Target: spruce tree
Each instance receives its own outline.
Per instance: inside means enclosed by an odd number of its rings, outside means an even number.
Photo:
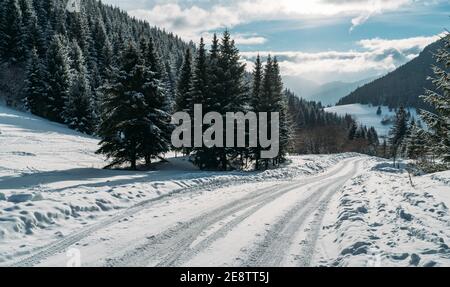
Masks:
[[[264,74],[263,73],[263,68],[261,60],[259,53],[256,59],[252,76],[253,76],[253,80],[251,100],[250,99],[251,106],[251,110],[257,114],[258,122],[259,126],[259,112],[262,112],[260,104],[262,100],[262,86]],[[260,158],[261,148],[258,141],[258,147],[252,149],[252,156],[255,162],[255,169],[259,171],[260,165]]]
[[[86,134],[90,134],[94,133],[96,125],[96,117],[92,100],[93,99],[84,56],[81,48],[75,40],[72,45],[73,61],[73,79],[69,97],[65,109],[65,123],[71,128]]]
[[[194,105],[197,104],[202,104],[203,110],[202,109],[203,114],[213,111],[215,111],[216,105],[214,101],[214,89],[212,88],[216,83],[217,77],[214,69],[215,65],[212,64],[212,58],[208,59],[208,54],[205,48],[205,44],[203,38],[201,38],[195,61],[189,96],[190,103],[188,112],[193,119]],[[193,151],[194,164],[195,164],[202,169],[217,169],[220,163],[218,159],[218,155],[219,149],[215,147],[212,148],[202,147],[200,148],[194,148]],[[205,126],[204,130],[209,127]],[[213,61],[217,62],[217,58]]]
[[[46,79],[47,79],[45,67],[42,62],[38,55],[37,49],[33,48],[30,55],[27,67],[26,78],[26,84],[24,92],[24,96],[25,106],[27,110],[34,114],[43,117],[47,116],[48,101],[47,103],[47,86]]]
[[[130,163],[131,169],[136,170],[141,146],[147,125],[145,117],[145,102],[143,94],[143,87],[142,78],[145,73],[143,61],[134,43],[129,42],[127,47],[122,53],[120,61],[120,67],[112,70],[110,82],[101,87],[102,95],[102,111],[98,133],[101,139],[100,147],[97,153],[102,154],[112,161],[110,166],[121,165],[121,164]]]
[[[23,31],[22,16],[18,0],[3,0],[6,1],[0,5],[4,6],[1,10],[2,14],[0,18],[0,58],[4,60],[12,63],[16,63],[25,60],[24,33]]]
[[[64,114],[66,102],[69,98],[71,85],[71,77],[70,64],[67,50],[63,43],[63,38],[59,35],[55,35],[49,48],[47,55],[48,87],[48,116],[50,120],[62,123],[65,123]]]
[[[156,73],[146,66],[156,63],[144,62],[141,54],[134,43],[129,42],[121,57],[119,69],[113,69],[112,73],[113,77],[110,83],[102,87],[103,96],[101,121],[98,134],[102,139],[98,153],[104,154],[113,161],[111,165],[123,164],[127,162],[131,164],[131,169],[136,169],[139,158],[144,158],[148,166],[152,158],[168,151],[170,147],[170,137],[171,133],[170,116],[166,110],[167,100],[164,88]]]
[[[416,160],[426,155],[426,136],[423,131],[419,128],[415,122],[414,121],[412,125],[411,125],[409,134],[406,139],[406,154],[408,158]]]
[[[391,147],[391,151],[394,162],[394,166],[399,152],[399,149],[402,145],[408,130],[408,121],[406,112],[404,108],[402,107],[401,107],[397,110],[396,115],[396,120],[390,132],[390,136],[389,140]]]
[[[142,89],[140,92],[144,95],[146,127],[142,144],[142,156],[144,157],[146,165],[149,166],[153,158],[169,151],[171,146],[171,134],[173,130],[171,123],[171,117],[170,113],[172,109],[171,96],[166,83],[165,73],[161,72],[160,58],[151,39],[146,52],[146,60],[144,63],[144,69],[142,73]]]
[[[44,58],[46,51],[46,45],[42,29],[39,24],[38,19],[35,13],[30,9],[29,18],[27,24],[24,28],[26,32],[24,40],[25,47],[30,51],[34,48],[37,50],[39,57]]]
[[[434,78],[431,79],[436,89],[435,91],[427,90],[423,98],[426,103],[431,104],[435,111],[436,112],[422,111],[421,114],[422,119],[428,128],[423,130],[429,140],[430,141],[426,144],[430,146],[435,156],[442,158],[445,163],[450,163],[450,80],[450,74],[449,70],[450,66],[450,34],[447,34],[443,40],[444,42],[444,47],[437,52],[436,57],[438,65],[433,67],[434,74]]]
[[[213,110],[213,105],[209,98],[211,93],[214,93],[210,89],[211,85],[210,78],[211,74],[207,74],[211,71],[208,62],[208,57],[203,38],[201,38],[195,62],[193,76],[190,91],[191,105],[189,113],[193,117],[193,104],[203,104],[203,112],[206,113]]]
[[[245,64],[241,63],[238,49],[236,48],[234,40],[232,40],[229,32],[225,30],[219,46],[219,55],[217,63],[217,84],[214,95],[217,102],[216,111],[223,115],[224,115],[228,112],[246,112],[248,105],[248,89],[246,83],[244,82],[245,70]],[[225,148],[227,147],[219,149],[221,167],[223,170],[227,170],[229,157],[234,158],[240,154],[240,148]]]
[[[192,59],[190,49],[187,49],[185,54],[184,61],[181,71],[181,74],[177,84],[176,110],[177,111],[191,112],[192,101],[190,98],[190,90],[192,78],[193,77],[192,72]]]
[[[291,122],[290,118],[288,114],[287,105],[287,100],[283,91],[283,84],[280,70],[277,58],[275,56],[273,63],[272,74],[273,72],[273,93],[272,97],[274,108],[270,111],[279,113],[279,132],[279,154],[274,160],[274,164],[278,164],[284,161],[289,148],[290,140],[291,128]]]

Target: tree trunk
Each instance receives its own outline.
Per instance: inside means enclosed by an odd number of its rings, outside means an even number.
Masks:
[[[225,172],[227,169],[227,160],[225,151],[224,149],[221,155],[221,162],[222,168]]]

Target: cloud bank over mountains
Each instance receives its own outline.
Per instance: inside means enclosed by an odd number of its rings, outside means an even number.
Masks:
[[[285,51],[281,52],[275,51],[243,52],[242,55],[246,59],[248,68],[251,69],[257,54],[265,55],[270,54],[277,57],[281,65],[283,76],[297,76],[318,82],[328,82],[335,81],[347,78],[351,78],[356,81],[371,77],[374,75],[381,75],[393,70],[408,61],[418,56],[421,51],[428,45],[438,40],[440,36],[433,36],[431,37],[418,37],[396,40],[389,40],[377,38],[373,39],[362,40],[356,43],[361,49],[358,51],[328,51],[324,52],[308,53],[297,51]]]

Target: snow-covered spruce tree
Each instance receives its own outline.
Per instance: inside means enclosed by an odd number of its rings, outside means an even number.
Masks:
[[[442,159],[445,163],[450,164],[450,74],[449,70],[450,66],[450,34],[447,34],[443,40],[445,44],[444,48],[440,49],[437,53],[436,58],[439,65],[434,66],[433,69],[435,76],[431,79],[436,88],[435,92],[428,89],[423,97],[423,100],[431,105],[435,110],[435,112],[423,111],[421,113],[422,120],[425,122],[428,129],[423,131],[429,140],[426,144],[431,147],[433,155]]]
[[[192,58],[191,54],[190,49],[187,49],[185,55],[184,62],[182,66],[181,71],[180,77],[177,84],[177,89],[175,105],[175,112],[184,112],[189,113],[192,117],[193,111],[193,104],[194,104],[192,100],[190,91],[193,78],[192,63]],[[185,148],[181,149],[185,155],[189,155],[193,148],[183,147]]]
[[[40,58],[45,58],[46,48],[45,40],[44,38],[42,29],[39,24],[37,16],[32,7],[25,5],[27,12],[25,17],[27,18],[27,22],[23,24],[23,28],[26,33],[24,37],[24,44],[29,53],[34,49],[36,49],[38,54]],[[26,0],[20,0],[22,1],[29,2]]]
[[[47,116],[48,101],[47,103],[47,84],[46,79],[47,79],[45,67],[42,62],[38,55],[37,49],[33,48],[30,55],[27,67],[26,78],[26,84],[24,92],[24,98],[25,108],[29,111],[34,114],[43,117]]]
[[[201,38],[194,64],[193,76],[190,85],[189,99],[191,100],[188,112],[193,118],[193,110],[195,104],[202,104],[203,110],[203,114],[213,111],[215,111],[216,106],[213,100],[214,94],[214,89],[211,87],[217,83],[216,79],[215,66],[216,68],[218,53],[214,59],[214,65],[211,58],[208,59],[208,54],[205,48],[205,44],[203,38]],[[218,154],[218,148],[213,147],[213,148],[202,147],[200,148],[193,148],[193,154],[194,164],[203,169],[217,169],[219,165]],[[213,46],[214,49],[218,48],[218,44]],[[217,44],[217,39],[215,35],[215,41]]]
[[[150,166],[152,158],[169,151],[171,147],[171,134],[173,130],[171,123],[172,99],[167,86],[166,79],[166,75],[161,70],[160,58],[151,39],[145,52],[146,58],[142,78],[142,92],[144,96],[145,108],[145,119],[148,125],[144,131],[144,137],[142,143],[141,155],[145,160],[146,165]]]
[[[203,112],[216,111],[219,107],[219,103],[213,99],[217,99],[216,95],[220,93],[220,80],[219,76],[221,67],[218,66],[219,56],[220,51],[219,50],[219,38],[214,33],[213,38],[209,52],[209,57],[207,60],[207,87],[208,91],[202,99],[206,104],[206,110]],[[200,98],[197,99],[200,100]]]
[[[262,99],[262,86],[264,74],[263,73],[263,67],[259,53],[256,59],[252,76],[253,80],[252,85],[252,90],[250,102],[251,106],[251,110],[256,113],[258,120],[259,124],[259,112],[264,112],[259,109],[261,108],[260,103]],[[255,162],[255,169],[258,170],[260,169],[260,158],[261,148],[258,143],[257,147],[251,149],[252,158]]]
[[[277,58],[275,56],[273,63],[273,71],[272,69],[273,77],[273,85],[274,95],[273,93],[274,108],[272,111],[279,113],[280,126],[279,127],[280,131],[279,138],[280,144],[279,148],[279,153],[277,157],[273,159],[274,166],[278,165],[284,161],[288,152],[290,144],[292,129],[292,125],[291,120],[288,113],[286,96],[284,92],[282,79],[280,69]]]
[[[287,105],[279,68],[278,62],[276,58],[273,59],[269,54],[264,70],[264,74],[261,85],[261,90],[258,102],[253,108],[259,112],[265,112],[269,113],[274,112],[278,112],[280,121],[280,139],[279,137],[280,145],[280,152],[277,158],[273,159],[273,165],[277,164],[283,161],[288,150],[290,141],[291,127],[289,116],[287,110]],[[269,164],[269,159],[264,159],[265,168],[267,169]],[[271,136],[269,132],[270,132],[271,121],[269,116],[268,131],[268,135]]]
[[[98,67],[100,74],[101,78],[105,80],[109,77],[109,72],[111,67],[114,63],[113,47],[106,32],[106,29],[102,21],[95,21],[95,27],[93,33],[93,37],[95,40],[91,46],[95,49],[95,54],[97,55]]]
[[[146,39],[148,38],[142,38],[140,42],[140,50],[145,64],[150,71],[154,73],[156,77],[162,80],[165,74],[165,70],[164,66],[161,62],[160,58],[157,52],[154,42],[152,38]]]
[[[143,90],[144,78],[148,71],[145,67],[141,56],[134,43],[129,42],[127,48],[122,52],[119,68],[113,68],[111,72],[111,78],[108,83],[101,87],[102,96],[101,103],[101,114],[98,134],[101,138],[100,147],[97,153],[106,155],[112,161],[109,167],[129,163],[134,171],[137,167],[137,163],[145,131],[148,126],[148,122],[145,116],[146,110]]]
[[[75,39],[72,44],[72,65],[73,67],[72,84],[69,97],[65,109],[65,123],[71,128],[86,134],[92,134],[95,132],[96,124],[96,116],[95,114],[92,99],[91,88],[89,80],[84,56],[82,51]]]
[[[101,138],[99,153],[104,154],[113,161],[110,166],[126,163],[130,163],[132,169],[136,169],[138,158],[144,158],[147,164],[151,163],[151,158],[168,151],[170,147],[170,136],[172,128],[170,124],[170,116],[165,108],[167,107],[165,91],[157,77],[145,64],[140,53],[133,42],[129,42],[128,47],[121,53],[120,68],[112,70],[113,77],[109,83],[102,87],[103,96],[101,121],[98,133]]]
[[[5,0],[1,5],[2,6],[0,18],[0,59],[13,63],[21,62],[21,61],[25,60],[24,31],[23,32],[22,15],[18,0]]]
[[[416,122],[412,122],[411,126],[410,127],[410,131],[405,141],[406,141],[406,153],[407,157],[411,159],[418,160],[424,157],[426,153],[426,136],[423,131],[422,129],[417,126]]]
[[[216,84],[214,88],[214,95],[216,103],[215,107],[215,111],[225,116],[226,112],[246,112],[248,109],[248,87],[244,81],[245,71],[245,64],[241,63],[240,59],[239,50],[236,48],[234,40],[232,40],[229,32],[225,31],[219,45],[219,53],[217,61],[216,78]],[[235,159],[243,151],[239,148],[225,148],[218,148],[221,169],[226,170],[228,169],[229,160]],[[225,143],[225,136],[224,139],[224,147]],[[224,127],[224,134],[226,132]]]
[[[177,93],[175,109],[177,111],[181,111],[190,113],[192,104],[192,100],[190,97],[190,89],[192,78],[192,59],[190,49],[187,49],[185,54],[184,61],[181,71],[180,77],[177,84]]]
[[[65,123],[64,114],[66,102],[69,98],[71,85],[71,76],[70,63],[67,51],[67,49],[63,43],[65,43],[65,39],[60,35],[55,35],[50,45],[47,55],[48,88],[48,118],[53,121]]]
[[[389,134],[389,141],[391,148],[391,154],[393,158],[394,166],[399,153],[399,150],[402,145],[408,130],[408,121],[406,112],[404,107],[400,107],[396,113],[396,117],[394,125],[391,130]]]
[[[262,112],[270,112],[274,110],[273,101],[272,103],[273,97],[273,65],[274,63],[272,58],[269,54],[266,64],[264,68],[264,74],[260,101],[256,109]],[[264,168],[267,169],[269,164],[269,160],[264,158]],[[270,125],[268,125],[268,135],[270,130]]]

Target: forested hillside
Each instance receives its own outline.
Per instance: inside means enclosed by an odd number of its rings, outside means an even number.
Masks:
[[[298,98],[295,94],[288,90],[285,91],[293,127],[293,151],[302,154],[309,154],[349,152],[358,152],[370,154],[378,154],[380,146],[378,135],[374,128],[360,125],[349,115],[342,117],[334,113],[330,113],[325,111],[323,106],[319,103]]]
[[[159,64],[166,85],[173,97],[179,69],[183,62],[183,54],[188,47],[193,48],[193,44],[187,44],[176,36],[151,26],[147,23],[133,19],[120,9],[105,5],[95,0],[83,0],[80,13],[71,13],[66,10],[67,1],[59,0],[2,0],[0,7],[0,59],[1,63],[0,78],[0,97],[9,105],[22,108],[25,103],[31,111],[39,115],[62,122],[68,119],[55,119],[50,112],[41,109],[48,104],[60,105],[68,99],[53,99],[55,103],[44,102],[46,98],[52,99],[52,94],[58,93],[66,97],[71,94],[83,93],[89,97],[85,100],[92,106],[94,114],[98,115],[98,88],[106,82],[110,68],[116,64],[117,58],[127,41],[141,42],[153,40],[155,54],[159,56]],[[31,95],[42,94],[32,103],[24,101]],[[77,81],[77,87],[71,84]]]
[[[338,105],[355,104],[355,103],[388,106],[392,108],[398,108],[401,106],[425,109],[432,108],[419,97],[424,94],[426,89],[432,88],[432,82],[426,79],[433,75],[432,65],[435,64],[433,56],[438,50],[443,47],[443,41],[441,40],[428,46],[419,56],[408,63],[383,77],[368,84],[358,89],[339,101]]]

